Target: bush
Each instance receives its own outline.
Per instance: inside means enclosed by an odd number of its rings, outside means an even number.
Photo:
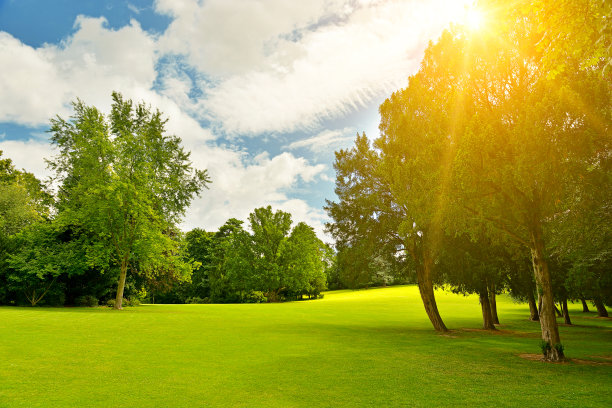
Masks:
[[[76,298],[74,302],[75,306],[86,307],[94,307],[98,306],[99,301],[95,296],[91,295],[83,295],[85,296],[80,296]]]
[[[251,291],[244,297],[243,302],[246,303],[262,303],[267,302],[267,298],[262,291]]]
[[[551,349],[551,345],[546,341],[545,340],[541,340],[540,342],[540,346],[543,356],[545,356],[546,357],[548,353]]]
[[[130,307],[142,305],[140,299],[136,298],[124,298],[123,302],[123,306],[126,306]]]
[[[130,299],[128,298],[124,298],[122,303],[122,307],[128,307],[139,306],[141,303],[139,299],[135,298]],[[107,306],[113,308],[115,304],[115,299],[109,299],[106,303]]]
[[[188,304],[205,304],[210,303],[210,301],[208,297],[202,298],[195,296],[197,297],[190,297],[185,300],[185,303]]]

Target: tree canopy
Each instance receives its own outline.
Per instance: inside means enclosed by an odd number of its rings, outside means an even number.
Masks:
[[[114,261],[120,270],[115,307],[121,308],[126,277],[129,267],[137,267],[142,274],[161,268],[173,268],[186,278],[191,270],[191,265],[178,256],[179,248],[175,239],[176,226],[191,200],[210,181],[205,171],[193,169],[187,152],[182,149],[179,137],[165,135],[165,121],[160,111],[153,111],[143,103],[136,105],[113,92],[113,104],[108,118],[95,108],[78,101],[73,104],[74,113],[69,122],[59,117],[51,121],[52,143],[58,147],[59,154],[48,162],[60,184],[58,196],[58,220],[66,225],[75,224],[93,233],[113,251]],[[89,251],[97,251],[101,246],[93,246]]]

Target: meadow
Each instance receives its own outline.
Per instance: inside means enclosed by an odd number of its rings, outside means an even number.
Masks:
[[[515,303],[507,296],[499,296],[500,331],[492,333],[479,330],[482,323],[478,298],[437,291],[440,312],[451,332],[443,336],[431,329],[415,285],[355,291],[328,292],[322,300],[271,304],[200,305],[148,305],[117,311],[106,308],[0,308],[0,407],[286,407],[499,406],[593,407],[612,406],[612,319],[597,318],[595,313],[582,313],[580,304],[569,305],[574,325],[559,327],[567,357],[583,361],[555,364],[521,358],[519,354],[539,353],[540,324],[528,321],[528,305]]]

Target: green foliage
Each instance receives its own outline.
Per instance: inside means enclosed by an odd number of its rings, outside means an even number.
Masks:
[[[89,295],[85,295],[83,296],[77,297],[74,302],[75,306],[88,307],[94,307],[98,306],[99,302],[99,301],[95,296]]]
[[[540,348],[543,356],[546,357],[549,353],[551,349],[551,346],[549,342],[542,340],[540,342]]]
[[[244,296],[243,301],[245,303],[262,303],[267,302],[267,298],[263,292],[259,291],[250,291]]]
[[[131,307],[139,306],[141,305],[141,301],[137,298],[123,298],[122,301],[122,306]],[[116,303],[115,299],[109,299],[106,303],[107,306],[111,308],[115,308],[116,304]]]
[[[48,162],[61,186],[58,195],[58,221],[66,225],[77,225],[91,232],[99,238],[102,245],[89,247],[88,256],[95,258],[112,248],[114,262],[120,269],[116,308],[120,308],[128,268],[137,266],[140,274],[154,274],[169,270],[181,279],[187,279],[194,265],[179,257],[180,248],[173,231],[191,200],[209,181],[206,172],[192,169],[188,154],[182,148],[178,137],[165,135],[165,121],[159,111],[153,111],[143,103],[136,105],[113,92],[113,103],[108,120],[95,108],[78,101],[73,104],[74,114],[69,122],[59,117],[51,121],[52,141],[60,153]]]
[[[252,234],[242,229],[235,231],[227,237],[226,246],[227,254],[224,260],[222,269],[226,272],[226,278],[232,289],[243,301],[249,297],[248,293],[255,291],[264,293],[267,301],[280,301],[283,297],[294,298],[303,295],[315,296],[327,287],[325,270],[330,253],[317,237],[312,228],[304,223],[299,223],[291,230],[291,214],[279,210],[275,212],[269,207],[255,209],[249,217]]]
[[[192,297],[188,297],[190,298],[185,299],[185,303],[188,304],[205,304],[210,303],[210,302],[209,298]]]
[[[527,7],[538,16],[538,32],[541,37],[538,42],[538,48],[544,55],[545,66],[549,71],[549,76],[554,76],[568,69],[567,60],[578,60],[582,70],[599,70],[602,76],[612,79],[612,4],[606,0],[535,0],[527,3]]]

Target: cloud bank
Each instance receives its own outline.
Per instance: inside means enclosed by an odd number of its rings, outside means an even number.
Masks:
[[[34,127],[45,126],[54,115],[68,117],[71,111],[70,102],[78,98],[105,111],[110,107],[110,93],[116,89],[129,98],[143,100],[162,111],[169,118],[168,131],[181,137],[196,166],[209,169],[214,183],[190,208],[183,226],[216,229],[230,217],[245,218],[254,208],[268,204],[293,213],[295,221],[305,221],[314,226],[321,236],[326,217],[323,211],[293,196],[294,189],[322,180],[330,181],[324,173],[330,163],[317,163],[294,154],[299,151],[313,154],[344,145],[353,138],[358,129],[329,127],[329,121],[359,110],[404,85],[407,77],[417,69],[424,48],[461,9],[463,2],[421,1],[312,0],[307,2],[215,0],[157,0],[154,5],[156,12],[172,17],[171,25],[161,35],[144,31],[136,19],[118,29],[111,29],[104,17],[78,16],[74,23],[74,33],[59,43],[33,48],[7,33],[0,31],[0,59],[4,67],[0,80],[0,121]],[[44,177],[48,175],[42,158],[53,153],[44,139],[34,134],[29,140],[14,141],[7,135],[0,143],[0,147],[17,165]],[[238,147],[225,145],[220,140],[233,140],[237,146],[242,138],[272,137],[301,132],[302,136],[288,142],[279,155],[252,154]]]

